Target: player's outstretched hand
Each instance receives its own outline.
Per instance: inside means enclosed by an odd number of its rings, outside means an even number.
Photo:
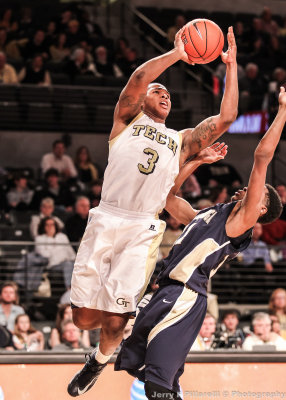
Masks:
[[[284,106],[285,108],[286,104],[286,96],[285,87],[281,86],[280,88],[279,99],[278,97],[279,103],[280,106]]]
[[[227,153],[228,147],[224,142],[220,143],[218,142],[213,144],[213,145],[206,148],[199,152],[196,157],[196,160],[200,160],[203,163],[211,164],[219,160],[224,159]]]
[[[181,60],[191,65],[194,65],[194,63],[190,61],[187,54],[184,49],[184,45],[182,40],[181,38],[184,28],[183,26],[176,34],[174,42],[174,47],[179,54]]]
[[[226,52],[222,52],[221,57],[222,61],[226,64],[229,64],[236,63],[237,48],[236,45],[235,37],[233,31],[233,27],[229,27],[228,30],[227,37],[228,45],[228,49]]]

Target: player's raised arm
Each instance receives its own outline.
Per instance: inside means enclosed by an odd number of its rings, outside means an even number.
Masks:
[[[190,63],[184,50],[184,46],[181,37],[181,30],[177,32],[174,43],[174,49],[164,54],[154,58],[144,63],[135,70],[129,79],[126,85],[122,91],[115,109],[114,118],[114,123],[121,122],[125,125],[140,112],[142,104],[147,92],[148,85],[158,77],[169,67],[180,60]],[[116,133],[112,135],[116,137]]]
[[[175,181],[175,183],[170,192],[167,198],[165,209],[174,217],[183,224],[186,225],[191,222],[198,212],[185,200],[181,198],[176,196],[178,190],[189,175],[193,173],[199,166],[205,163],[211,164],[225,157],[227,153],[227,146],[223,143],[215,143],[215,144],[199,152],[197,156],[191,161],[187,163],[181,168],[180,172]]]
[[[237,77],[236,44],[232,26],[228,30],[227,38],[228,42],[228,49],[226,53],[222,53],[221,57],[223,62],[226,64],[226,78],[225,91],[222,100],[219,114],[206,119],[199,124],[193,129],[186,129],[183,133],[183,140],[182,153],[183,151],[186,158],[197,153],[204,148],[212,144],[228,129],[232,122],[236,119],[238,107],[238,81]]]
[[[279,196],[275,194],[275,190],[265,186],[267,168],[273,157],[276,148],[279,142],[284,125],[286,121],[286,97],[285,88],[281,86],[279,97],[279,107],[278,112],[273,122],[268,130],[260,141],[254,153],[254,162],[249,181],[248,188],[244,190],[246,193],[243,197],[240,207],[234,218],[227,222],[227,232],[229,236],[235,237],[241,234],[253,226],[256,222],[267,223],[267,221],[259,220],[269,212],[269,206],[272,196],[272,205],[275,201],[273,197],[277,197],[277,213],[279,214]],[[273,221],[280,215],[275,216],[275,210],[273,208]],[[238,196],[245,194],[238,192]]]

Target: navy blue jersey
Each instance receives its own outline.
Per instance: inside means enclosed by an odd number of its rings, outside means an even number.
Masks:
[[[236,203],[236,202],[225,204],[218,204],[212,207],[200,211],[190,224],[186,226],[181,236],[177,239],[169,255],[163,262],[163,268],[158,277],[158,281],[161,286],[176,281],[186,284],[193,290],[207,296],[207,287],[208,281],[222,265],[226,260],[234,258],[240,252],[247,248],[250,243],[252,228],[239,237],[234,239],[227,236],[225,229],[225,225],[228,218]]]

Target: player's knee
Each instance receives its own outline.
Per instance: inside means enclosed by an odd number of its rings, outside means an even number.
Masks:
[[[93,325],[90,320],[86,318],[86,316],[82,313],[81,313],[80,309],[73,309],[73,319],[74,325],[76,325],[79,329],[86,330],[94,329],[93,326]]]
[[[165,399],[170,400],[177,399],[177,400],[181,399],[180,395],[160,385],[154,383],[150,381],[146,381],[145,385],[145,389],[146,397],[151,400],[156,399]]]
[[[127,321],[127,320],[117,316],[112,316],[105,320],[103,325],[102,327],[106,334],[112,336],[114,336],[121,335],[126,325]]]

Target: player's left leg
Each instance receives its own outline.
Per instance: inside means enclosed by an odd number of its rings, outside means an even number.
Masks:
[[[101,312],[101,323],[100,344],[98,349],[94,350],[91,354],[87,355],[87,360],[83,368],[74,377],[68,386],[68,392],[71,396],[76,397],[88,391],[96,382],[100,374],[106,366],[108,361],[122,341],[124,329],[129,319],[129,314],[118,314],[106,312]]]

